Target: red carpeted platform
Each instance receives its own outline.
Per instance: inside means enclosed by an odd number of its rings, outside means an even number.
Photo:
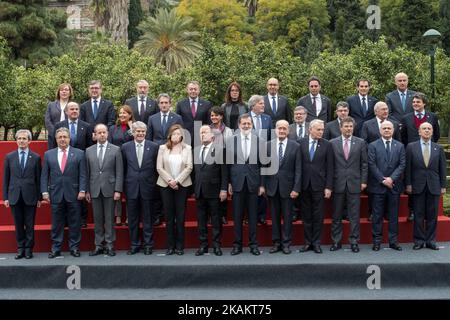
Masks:
[[[50,208],[47,203],[37,210],[35,232],[35,251],[49,251],[51,246],[50,234],[51,224]],[[15,252],[16,248],[14,224],[11,211],[3,206],[3,201],[0,201],[0,253]],[[194,248],[199,246],[197,231],[195,200],[191,198],[187,200],[185,244],[187,248]],[[407,221],[408,210],[406,196],[402,196],[399,216],[399,242],[412,242],[412,223]],[[367,196],[361,195],[361,243],[371,243],[371,224],[367,219]],[[450,219],[443,215],[442,199],[441,198],[437,236],[437,241],[450,241]],[[89,209],[88,228],[82,230],[81,251],[93,250],[94,245],[94,235],[91,209]],[[270,210],[267,214],[267,225],[258,226],[258,241],[261,246],[271,246],[271,231]],[[223,247],[232,247],[233,237],[233,226],[230,200],[228,208],[228,224],[223,226]],[[116,249],[129,249],[129,241],[128,228],[120,225],[117,229],[117,236]],[[330,244],[331,214],[331,202],[327,200],[323,236],[321,241],[325,244]],[[16,146],[15,142],[0,142],[0,175],[3,176],[3,160],[6,153],[15,150]],[[164,225],[155,228],[155,248],[161,249],[166,247],[166,234]],[[300,221],[294,223],[293,234],[293,245],[303,245],[303,226]],[[32,142],[31,149],[43,155],[47,147],[47,143],[42,141]],[[348,239],[349,223],[344,220],[344,240]],[[248,229],[244,225],[244,240],[248,239]],[[385,222],[384,230],[385,240],[387,242],[387,223]],[[2,178],[0,183],[2,187]]]

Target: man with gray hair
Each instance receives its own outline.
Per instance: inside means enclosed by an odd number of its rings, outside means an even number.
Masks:
[[[309,124],[310,123],[306,122],[307,112],[306,108],[302,106],[297,106],[294,110],[294,123],[289,125],[289,133],[288,138],[298,142],[303,138],[307,136],[309,132]]]
[[[387,104],[383,101],[379,101],[374,105],[375,118],[367,121],[363,124],[360,137],[365,140],[368,144],[379,139],[381,136],[380,132],[381,124],[385,121],[389,120],[393,124],[394,128],[394,137],[397,141],[401,141],[401,136],[399,128],[399,123],[394,119],[389,116],[389,109]]]
[[[29,148],[32,137],[30,130],[17,130],[15,137],[19,148],[7,154],[4,161],[3,186],[3,197],[5,208],[11,207],[14,218],[16,237],[18,252],[14,259],[20,259],[25,258],[30,260],[33,256],[32,252],[34,245],[34,225],[36,210],[40,205],[40,190],[39,192],[41,169],[41,157],[36,153],[32,152]]]
[[[139,80],[136,85],[137,96],[129,98],[125,101],[125,105],[130,106],[133,112],[134,117],[135,121],[142,121],[143,123],[147,123],[149,117],[159,111],[156,101],[148,97],[149,87],[149,83],[145,80]]]

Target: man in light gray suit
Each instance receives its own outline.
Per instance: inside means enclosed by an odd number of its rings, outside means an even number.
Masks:
[[[95,250],[89,253],[90,257],[105,253],[109,256],[115,256],[114,245],[115,238],[114,219],[114,201],[120,200],[123,186],[123,177],[124,173],[121,149],[107,141],[108,135],[108,128],[103,124],[97,124],[94,131],[97,143],[86,150],[86,164],[88,181],[86,198],[88,202],[92,201],[95,229]],[[106,253],[103,244],[104,240],[106,243]]]
[[[360,193],[367,187],[368,173],[367,144],[363,139],[353,136],[353,131],[355,127],[355,121],[350,117],[346,117],[340,123],[341,131],[342,135],[330,141],[333,147],[334,159],[334,192],[333,205],[334,209],[333,214],[332,230],[332,235],[333,244],[330,250],[335,251],[341,248],[341,242],[343,233],[342,220],[342,215],[346,204],[350,223],[350,232],[349,241],[351,245],[351,250],[355,253],[359,252],[358,242],[360,237]]]
[[[411,90],[408,90],[408,77],[405,73],[401,72],[395,75],[396,90],[393,91],[387,94],[385,100],[389,108],[389,115],[395,119],[396,121],[400,123],[404,115],[413,112],[412,104],[413,96],[415,92]]]

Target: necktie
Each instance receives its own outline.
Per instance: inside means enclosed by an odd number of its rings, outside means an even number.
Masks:
[[[426,167],[428,167],[429,163],[430,155],[429,147],[429,143],[428,142],[424,142],[423,155],[424,162]]]
[[[255,129],[257,132],[258,135],[259,133],[260,128],[261,130],[260,121],[260,115],[256,115],[255,118]]]
[[[141,167],[142,163],[142,156],[143,158],[142,149],[142,144],[138,143],[137,146],[137,156],[139,168]]]
[[[365,100],[367,99],[364,97],[362,97],[362,113],[365,118],[367,114],[367,105]]]
[[[406,108],[406,102],[405,93],[401,93],[401,102],[403,111],[405,112]]]
[[[75,122],[73,121],[71,121],[70,126],[70,139],[72,143],[71,145],[74,146],[76,142],[76,137]]]
[[[390,141],[386,141],[386,153],[387,159],[389,162],[391,154],[391,150]]]
[[[417,115],[417,116],[419,120],[422,119],[422,114],[420,111]]]
[[[195,118],[196,114],[195,101],[195,99],[192,99],[191,106],[191,110],[193,118]]]
[[[312,161],[314,157],[315,151],[315,146],[316,140],[313,140],[309,151],[310,159]]]
[[[205,154],[206,150],[206,146],[203,146],[201,154],[201,163],[204,164]]]
[[[25,152],[23,151],[20,152],[21,155],[20,164],[22,172],[24,171],[25,167]]]
[[[93,111],[94,119],[96,119],[97,118],[98,110],[97,100],[95,99],[94,98]]]
[[[279,154],[279,165],[282,162],[283,158],[283,142],[280,142],[279,145],[278,156]]]
[[[313,99],[313,104],[312,102],[313,112],[315,114],[317,114],[316,103],[316,98],[318,97],[314,96],[312,97]]]
[[[273,96],[272,97],[272,110],[274,114],[276,114],[277,108],[276,100],[275,98],[277,97]]]
[[[246,135],[244,139],[244,160],[247,161],[248,157],[248,136]]]
[[[63,151],[63,154],[61,162],[61,172],[64,173],[65,168],[67,161],[67,152],[65,148]]]
[[[102,144],[99,145],[100,150],[99,148],[98,160],[99,168],[102,168],[103,160],[103,149],[104,145]]]
[[[164,113],[163,116],[162,125],[163,133],[164,137],[165,135],[167,123],[167,114]]]
[[[344,143],[344,147],[343,148],[345,160],[348,160],[349,154],[349,145],[348,143],[349,139],[345,139]]]
[[[299,125],[298,136],[298,138],[302,138],[303,136],[303,126],[301,125]]]
[[[141,98],[140,101],[141,101],[140,110],[140,117],[142,121],[144,119],[145,109],[144,98]]]

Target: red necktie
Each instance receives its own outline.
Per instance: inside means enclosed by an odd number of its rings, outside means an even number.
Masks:
[[[193,99],[191,105],[191,111],[194,118],[195,118],[196,112],[195,103],[195,99]]]
[[[65,150],[63,150],[63,154],[61,162],[61,172],[64,173],[65,168],[67,161],[67,151]]]

